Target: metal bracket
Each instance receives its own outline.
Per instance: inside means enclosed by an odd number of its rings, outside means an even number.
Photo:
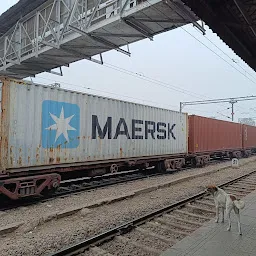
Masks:
[[[195,27],[202,32],[203,35],[205,35],[206,29],[205,31],[204,27],[197,23],[197,21],[184,7],[184,3],[182,1],[178,0],[165,0],[164,3],[170,7],[172,9],[173,9],[179,14],[184,17],[185,16],[193,25]]]
[[[47,71],[46,72],[56,75],[61,76],[63,76],[62,67],[60,67],[59,66],[60,72],[52,71],[53,70]]]
[[[88,36],[92,38],[92,39],[101,43],[105,45],[113,48],[117,51],[126,55],[130,57],[131,55],[132,54],[128,51],[126,51],[120,48],[116,45],[104,39],[99,37],[92,34],[88,34]]]
[[[127,18],[123,18],[122,20],[128,25],[136,30],[146,37],[150,39],[152,41],[153,41],[153,37],[150,33],[149,31],[148,31],[144,28],[143,28],[135,22],[135,19],[132,20]]]

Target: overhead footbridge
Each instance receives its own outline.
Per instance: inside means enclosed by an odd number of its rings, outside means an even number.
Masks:
[[[114,49],[119,52],[130,56],[129,48],[129,44],[144,39],[152,40],[155,35],[177,28],[186,24],[192,23],[200,30],[204,32],[204,28],[198,23],[199,18],[186,6],[179,0],[148,0],[146,1],[136,0],[29,0],[21,0],[16,4],[0,16],[0,75],[21,79],[26,77],[33,76],[42,72],[50,72],[54,73],[53,69],[64,66],[69,66],[69,64],[79,60],[86,59],[101,64],[103,63],[102,57],[101,53]]]

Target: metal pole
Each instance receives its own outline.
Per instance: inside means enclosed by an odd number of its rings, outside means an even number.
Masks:
[[[231,112],[232,121],[234,121],[234,104],[238,102],[237,100],[231,99],[229,103],[231,104],[231,106],[232,114]]]
[[[232,107],[232,111],[231,115],[232,117],[232,121],[234,121],[234,103],[233,102],[231,103]]]
[[[183,104],[184,103],[180,102],[180,113],[182,113]]]

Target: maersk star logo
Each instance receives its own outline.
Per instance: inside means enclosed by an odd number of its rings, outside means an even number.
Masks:
[[[43,102],[42,109],[42,144],[43,148],[54,148],[58,147],[63,148],[75,148],[79,145],[80,123],[80,111],[79,107],[75,104],[65,103],[66,102],[48,101],[48,100]]]

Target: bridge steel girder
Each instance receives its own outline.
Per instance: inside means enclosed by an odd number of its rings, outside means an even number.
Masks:
[[[113,49],[130,56],[130,52],[120,48],[133,42],[148,38],[152,39],[154,35],[167,31],[192,22],[194,23],[198,18],[188,8],[184,6],[184,16],[172,9],[166,7],[166,2],[174,0],[150,0],[146,1],[136,0],[49,0],[21,19],[8,31],[0,38],[0,75],[12,76],[19,79],[27,77],[30,73],[33,76],[42,72],[41,67],[33,70],[28,67],[44,58],[45,72],[82,59],[90,60],[102,64],[102,62],[91,57],[106,51]],[[49,57],[49,63],[46,62]]]

